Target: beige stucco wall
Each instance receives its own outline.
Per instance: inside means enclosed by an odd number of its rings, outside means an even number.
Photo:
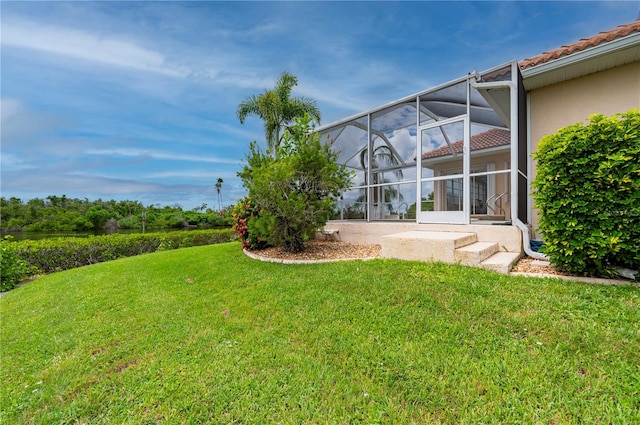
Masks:
[[[635,108],[640,108],[640,61],[564,82],[529,91],[530,129],[530,136],[531,152],[535,151],[540,140],[543,136],[555,133],[557,129],[586,119],[591,113],[600,113],[608,116]],[[532,213],[532,224],[534,231],[537,227],[537,214],[535,209]],[[532,178],[535,177],[535,164],[532,160]]]

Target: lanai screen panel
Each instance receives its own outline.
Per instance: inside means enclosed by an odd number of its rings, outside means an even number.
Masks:
[[[368,201],[366,160],[364,163],[368,149],[368,116],[366,115],[340,125],[320,131],[321,140],[329,144],[334,151],[338,153],[338,163],[344,165],[354,173],[350,189],[344,192],[337,202],[334,219],[367,219],[367,205]]]
[[[420,125],[425,125],[445,119],[467,114],[467,80],[465,80],[424,94],[420,96]],[[506,127],[508,124],[508,120],[504,120],[499,116],[495,112],[482,94],[475,89],[471,87],[469,91],[469,100],[470,120],[472,125],[476,125],[492,127]]]
[[[376,220],[382,220],[415,219],[415,215],[411,217],[409,211],[416,198],[416,139],[416,103],[415,99],[398,103],[371,114],[371,152],[367,160],[371,167],[371,179],[368,190],[369,206],[369,218]]]
[[[415,101],[408,103],[401,103],[372,114],[371,121],[371,143],[372,147],[370,157],[373,176],[372,183],[388,183],[415,180],[416,150],[416,114]]]
[[[331,146],[332,150],[338,153],[338,163],[345,165],[345,166],[356,173],[352,181],[352,186],[356,187],[366,185],[366,161],[363,163],[363,155],[365,158],[368,147],[368,117],[364,116],[341,125],[325,130],[320,133],[323,141]]]
[[[363,218],[371,220],[390,219],[415,219],[417,196],[422,198],[421,206],[423,211],[463,211],[464,190],[471,192],[469,211],[476,215],[498,213],[500,207],[508,212],[510,160],[510,99],[508,87],[476,90],[472,83],[511,81],[511,66],[474,77],[462,78],[453,82],[391,104],[321,130],[323,137],[339,155],[338,161],[356,172],[351,189],[345,192],[341,203],[341,218]],[[431,125],[450,118],[468,115],[469,120],[470,156],[470,179],[466,183],[463,178],[463,120],[453,125],[437,126],[427,130],[419,154],[417,150],[419,126]],[[423,174],[421,182],[416,181],[418,166]]]
[[[464,80],[457,83],[429,92],[420,96],[420,124],[421,126],[445,119],[466,114],[467,82]]]

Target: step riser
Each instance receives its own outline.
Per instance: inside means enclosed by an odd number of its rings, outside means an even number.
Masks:
[[[383,237],[382,250],[382,257],[407,260],[428,261],[439,261],[451,263],[456,263],[455,252],[456,248],[460,248],[473,243],[477,240],[477,236],[473,233],[440,232],[418,231],[411,231],[397,234],[387,235]]]
[[[520,257],[520,253],[504,252],[499,252],[480,263],[480,267],[485,269],[494,271],[505,274],[509,274],[514,265]]]
[[[520,255],[519,253],[499,252],[499,244],[491,242],[477,242],[477,235],[473,233],[424,231],[410,231],[401,233],[386,235],[382,237],[382,257],[416,261],[439,261],[447,263],[456,263],[467,266],[473,266],[508,274]]]
[[[476,266],[494,254],[498,252],[499,248],[498,243],[481,242],[478,242],[463,248],[456,249],[454,253],[455,261],[461,264],[461,265]]]

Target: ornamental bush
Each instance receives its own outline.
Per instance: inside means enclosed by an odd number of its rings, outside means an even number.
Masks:
[[[253,250],[266,248],[268,244],[259,231],[255,230],[250,233],[249,223],[253,218],[258,219],[260,212],[260,207],[251,197],[246,197],[239,200],[233,208],[232,217],[233,215],[233,230],[241,242],[244,249]]]
[[[252,142],[250,155],[247,156],[247,164],[238,174],[249,193],[260,209],[259,216],[250,218],[247,223],[249,234],[263,234],[269,244],[283,247],[288,252],[300,252],[304,247],[304,242],[327,222],[332,213],[336,198],[340,192],[349,186],[352,174],[344,167],[337,164],[337,153],[331,151],[330,147],[322,143],[319,136],[310,125],[311,119],[308,114],[301,118],[296,118],[293,126],[285,131],[276,157],[262,153]]]
[[[540,213],[540,230],[544,237],[544,253],[549,257],[552,264],[563,270],[584,275],[613,276],[613,265],[640,269],[640,182],[640,111],[635,109],[628,112],[608,117],[598,114],[590,115],[587,124],[577,123],[561,129],[557,133],[546,136],[540,141],[537,152],[533,155],[537,162],[537,175],[533,183],[534,202]]]

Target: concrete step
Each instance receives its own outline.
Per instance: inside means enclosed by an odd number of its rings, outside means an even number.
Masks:
[[[479,264],[499,251],[499,244],[492,242],[475,242],[475,243],[456,249],[454,253],[455,260],[462,265],[473,266],[481,265]]]
[[[477,241],[477,237],[476,233],[456,232],[422,231],[409,231],[405,232],[382,236],[382,257],[406,260],[429,261],[440,261],[450,263],[456,263],[455,250],[471,244]]]
[[[493,255],[480,263],[480,267],[490,270],[505,274],[509,273],[514,265],[520,257],[520,253],[508,252],[498,252]]]

